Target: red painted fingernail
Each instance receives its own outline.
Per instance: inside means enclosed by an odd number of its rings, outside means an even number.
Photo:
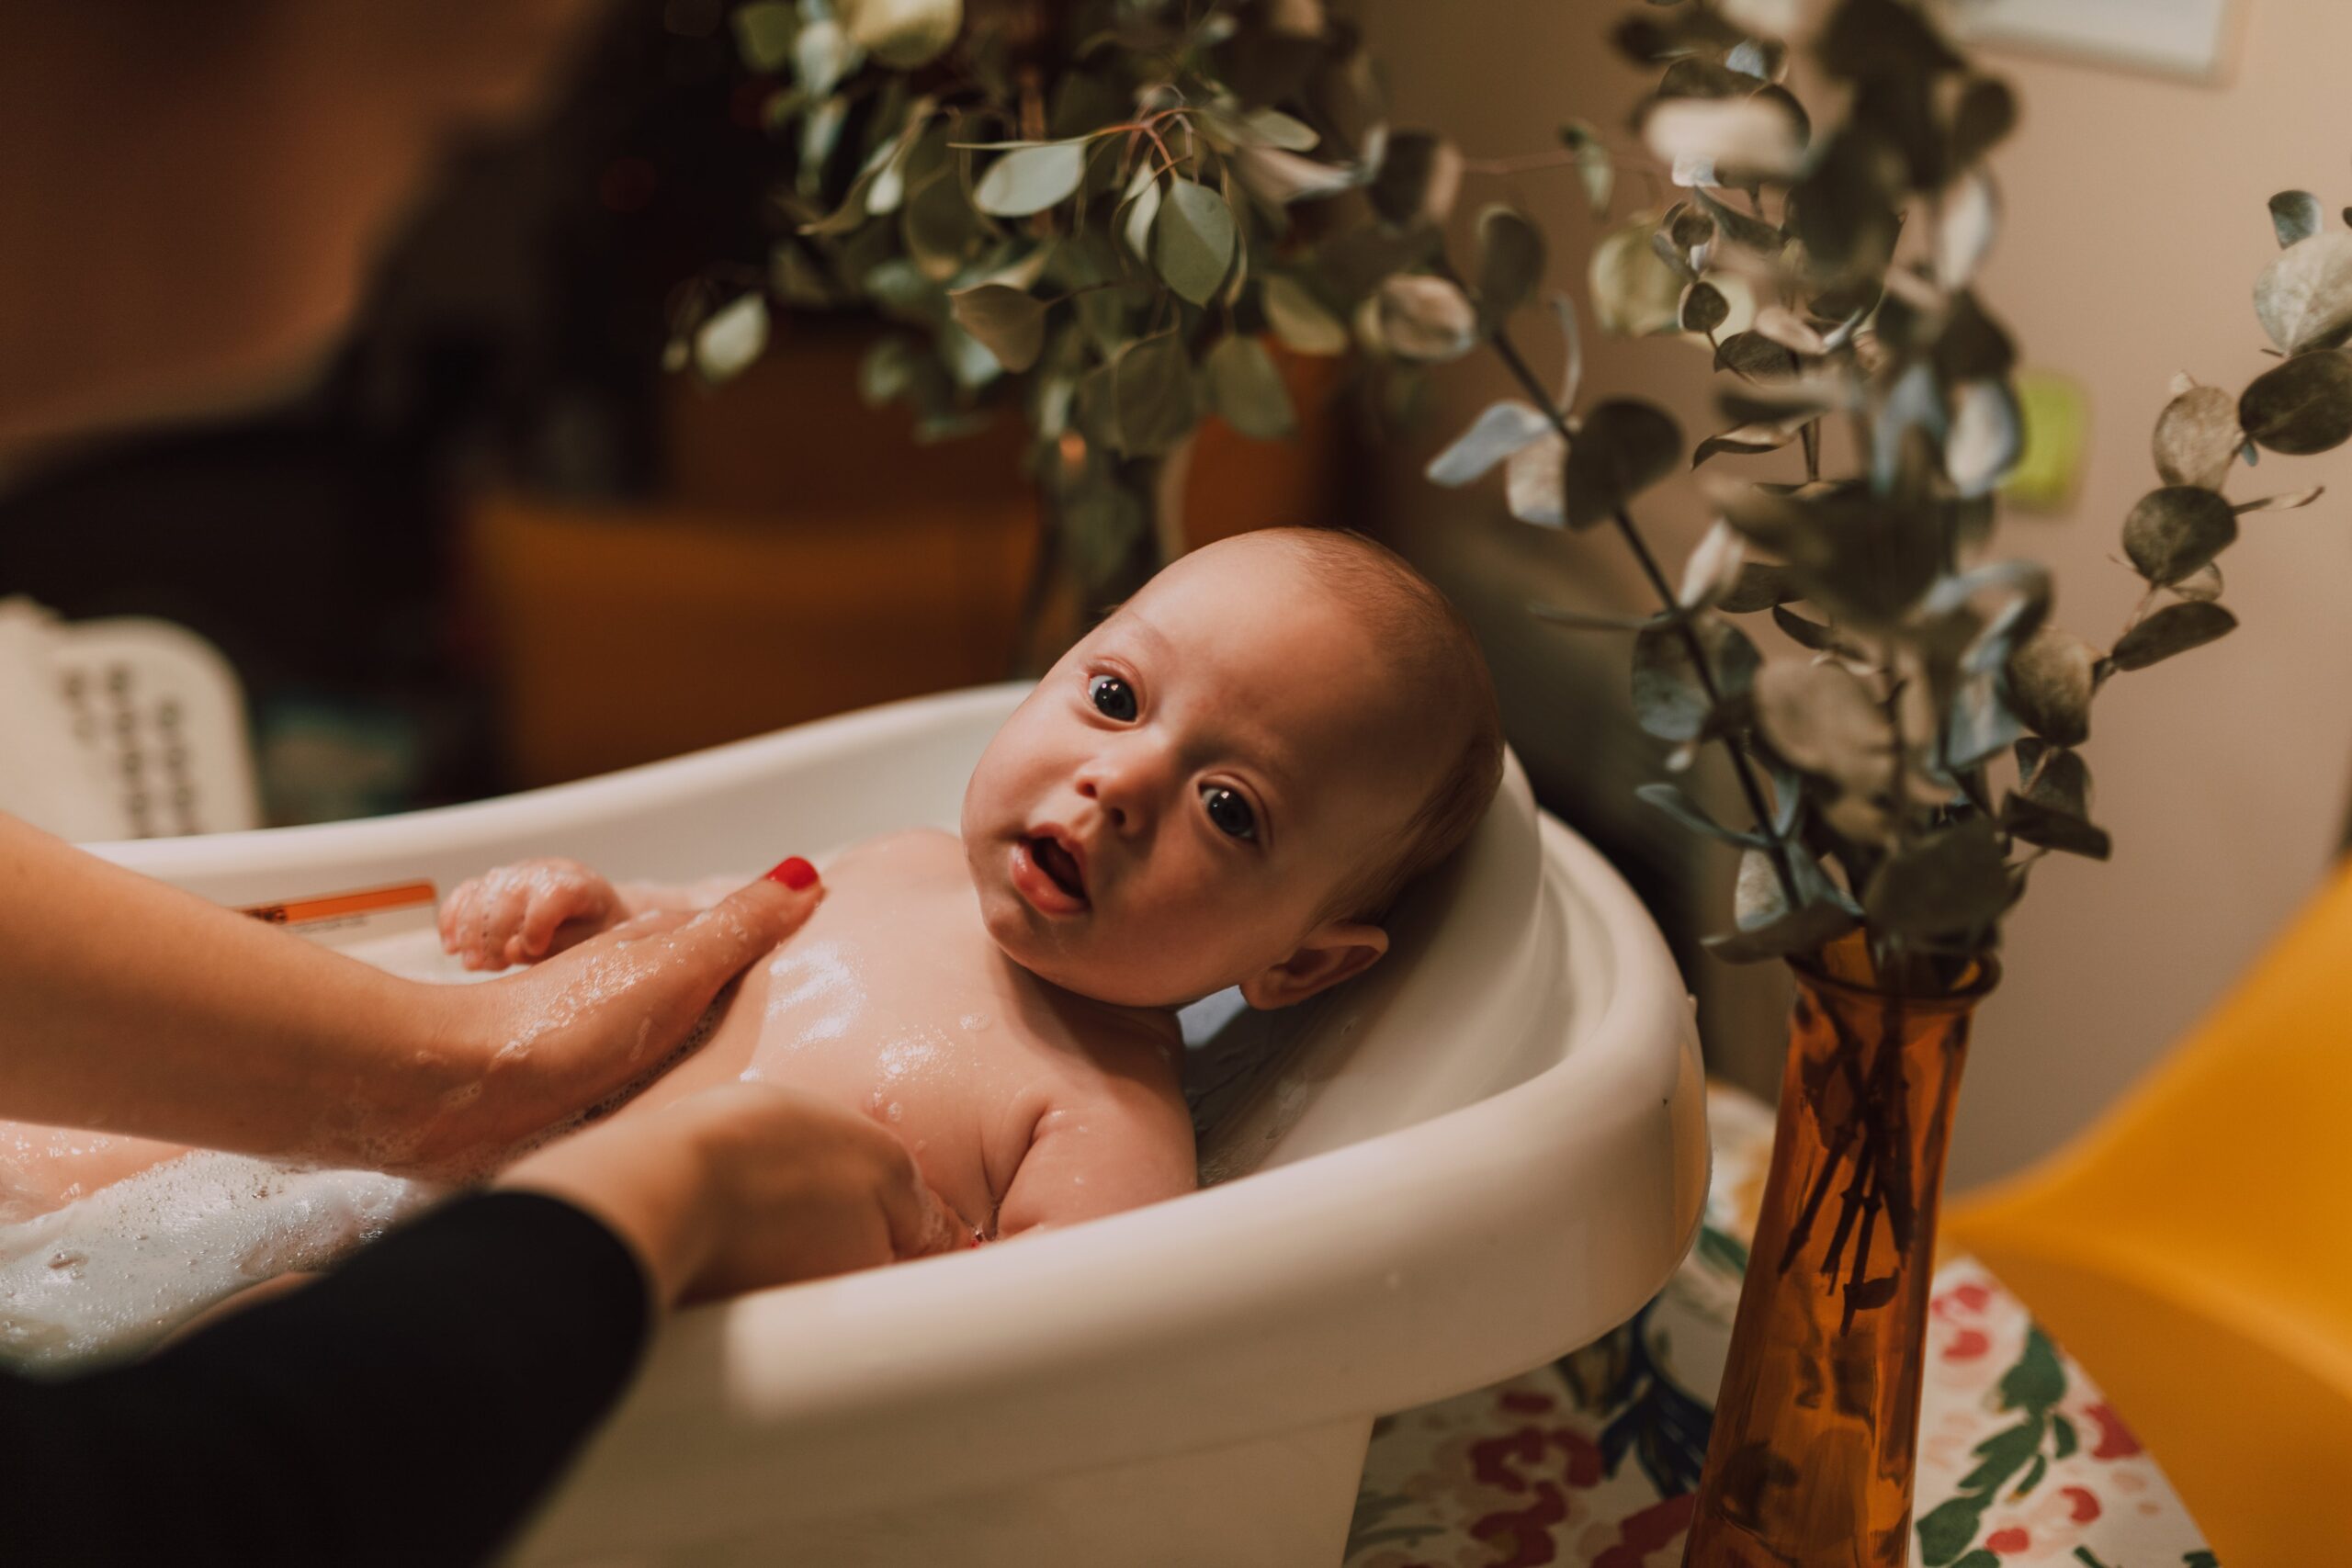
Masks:
[[[818,882],[819,874],[812,863],[804,858],[794,856],[783,861],[766,874],[766,878],[796,891],[808,889]]]

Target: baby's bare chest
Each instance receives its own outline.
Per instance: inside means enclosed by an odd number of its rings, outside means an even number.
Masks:
[[[1077,1021],[1048,989],[1008,962],[986,935],[954,840],[943,843],[887,841],[828,869],[826,898],[803,931],[747,973],[708,1043],[644,1098],[659,1103],[734,1078],[769,1082],[871,1117],[901,1137],[934,1187],[975,1224],[987,1224],[1046,1110],[1086,1099],[1094,1072]]]

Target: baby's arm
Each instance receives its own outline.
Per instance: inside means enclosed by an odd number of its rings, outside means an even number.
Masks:
[[[695,912],[716,904],[742,883],[741,877],[714,877],[678,886],[646,884],[615,885],[578,861],[554,857],[512,863],[465,882],[444,902],[438,918],[444,950],[461,958],[468,969],[492,969],[542,960],[638,916],[655,911]]]
[[[1197,1167],[1191,1115],[1173,1073],[1156,1061],[1153,1071],[1143,1076],[1106,1075],[1099,1085],[1070,1091],[1047,1103],[998,1212],[999,1237],[1114,1213],[1192,1191],[1197,1187]]]

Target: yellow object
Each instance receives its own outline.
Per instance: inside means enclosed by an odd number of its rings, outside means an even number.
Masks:
[[[2080,1361],[2173,1481],[2226,1568],[2352,1563],[2352,866],[2307,908],[2224,1005],[2098,1126],[2032,1172],[1955,1205],[1946,1235],[1990,1266]]]
[[[2014,377],[2024,438],[2020,457],[2001,486],[2001,495],[2014,506],[2037,512],[2062,513],[2069,507],[2078,485],[2087,446],[2089,413],[2087,395],[2079,382],[2054,372],[2027,367]]]

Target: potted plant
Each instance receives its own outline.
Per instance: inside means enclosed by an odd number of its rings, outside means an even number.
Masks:
[[[1804,39],[1776,37],[1798,8],[1778,0],[1687,0],[1641,8],[1616,30],[1620,50],[1658,75],[1634,128],[1673,199],[1607,234],[1591,259],[1594,311],[1615,330],[1702,336],[1722,376],[1723,427],[1690,446],[1668,414],[1637,400],[1581,396],[1573,308],[1542,297],[1544,235],[1510,206],[1478,210],[1459,265],[1449,234],[1466,165],[1442,134],[1388,125],[1354,33],[1314,0],[1219,6],[1109,3],[1023,12],[1023,28],[990,29],[949,0],[805,0],[738,11],[746,52],[797,73],[771,110],[805,171],[771,283],[780,299],[869,298],[908,326],[868,358],[868,388],[952,424],[993,398],[1016,398],[1028,416],[1032,462],[1080,576],[1108,587],[1150,569],[1164,465],[1210,409],[1250,434],[1279,434],[1294,415],[1273,354],[1346,356],[1370,382],[1394,384],[1476,351],[1498,355],[1523,394],[1490,406],[1429,466],[1436,483],[1467,487],[1500,469],[1510,511],[1532,525],[1614,533],[1657,595],[1655,613],[1626,620],[1538,610],[1566,625],[1630,637],[1634,710],[1677,774],[1706,746],[1726,754],[1747,813],[1720,822],[1668,776],[1640,794],[1692,829],[1739,850],[1735,926],[1706,942],[1725,961],[1787,963],[1798,982],[1775,1150],[1688,1551],[1693,1563],[1906,1560],[1922,1337],[1943,1156],[1973,1007],[1996,982],[2000,926],[2045,854],[2107,855],[2083,755],[2093,699],[2107,683],[2230,632],[2216,559],[2247,511],[2306,504],[2318,491],[2232,502],[2223,483],[2258,451],[2315,453],[2352,438],[2352,235],[2323,231],[2315,199],[2292,192],[2272,202],[2283,250],[2256,298],[2282,361],[2239,394],[2183,383],[2157,423],[2154,486],[2123,521],[2122,546],[2147,591],[2118,636],[2097,645],[2054,625],[2047,569],[1990,553],[1996,490],[2023,447],[2011,339],[1973,288],[1999,224],[1987,156],[2011,129],[2017,107],[1912,0],[1835,0]],[[1635,524],[1638,498],[1694,470],[1722,520],[1671,574]],[[753,295],[681,321],[680,355],[723,373],[767,304]],[[1619,153],[1576,124],[1546,160],[1578,176],[1605,209]],[[1566,372],[1548,382],[1520,345],[1521,313],[1541,307],[1565,329]],[[1967,1545],[1933,1517],[1919,1526],[1933,1564]],[[1771,453],[1782,477],[1756,483],[1721,470]],[[1800,50],[1810,55],[1811,108],[1786,81]],[[2022,1478],[2037,1456],[2002,1450],[1984,1465]]]

